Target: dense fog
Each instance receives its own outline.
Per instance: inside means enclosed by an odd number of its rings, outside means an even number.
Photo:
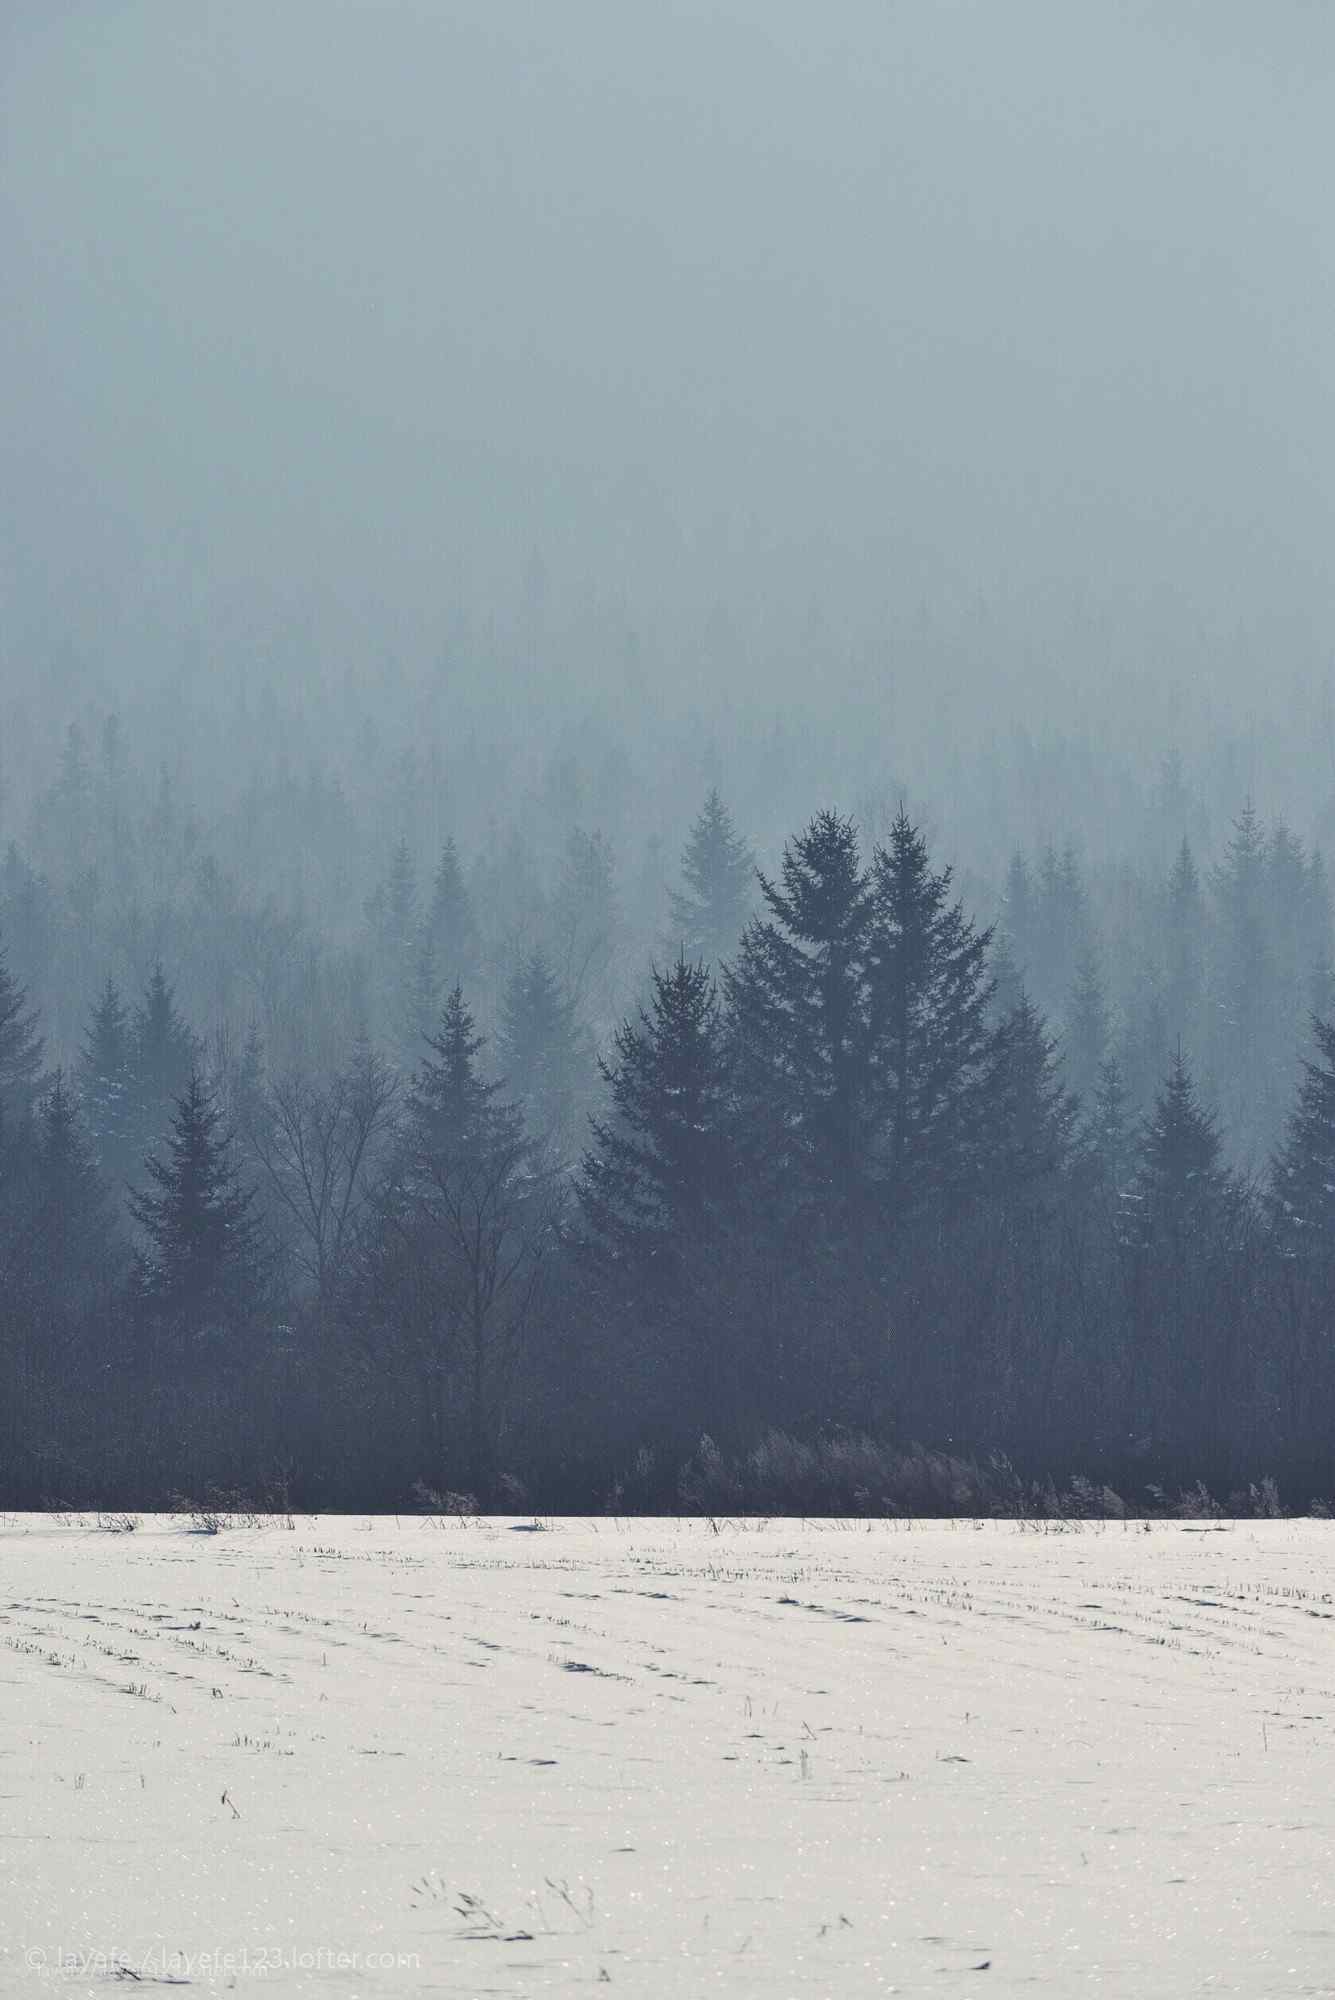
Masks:
[[[78,700],[121,706],[164,683],[225,704],[273,685],[319,742],[319,691],[349,679],[390,730],[411,726],[378,681],[387,660],[414,677],[451,661],[430,718],[448,733],[455,676],[500,731],[530,690],[628,707],[627,729],[643,741],[659,713],[736,704],[749,722],[792,709],[875,722],[886,757],[997,732],[1104,729],[1143,748],[1241,729],[1268,782],[1270,736],[1295,743],[1290,690],[1330,665],[1332,22],[1309,1],[1116,7],[839,4],[412,4],[17,0],[1,25],[6,413],[5,671],[43,742]],[[470,683],[480,634],[505,669]]]
[[[1166,1469],[1240,1475],[1296,1446],[1298,1320],[1273,1377],[1234,1352],[1205,1412],[1186,1393],[1209,1316],[1243,1317],[1237,1267],[1168,1311],[1173,1367],[1145,1372],[1142,1266],[1095,1393],[1062,1310],[1027,1291],[1059,1238],[1070,1284],[1150,1241],[1154,1134],[1185,1118],[1215,1196],[1208,1241],[1243,1257],[1257,1326],[1291,1274],[1295,1175],[1314,1201],[1335,978],[1326,854],[1335,838],[1335,664],[1333,660],[1335,21],[1316,0],[912,5],[499,0],[11,0],[0,21],[3,541],[0,545],[0,1061],[0,1222],[30,1247],[29,1179],[72,1118],[107,1205],[67,1327],[153,1326],[134,1363],[164,1396],[194,1378],[169,1340],[152,1203],[189,1090],[259,1281],[230,1312],[263,1376],[282,1327],[313,1466],[345,1457],[300,1357],[334,1352],[344,1391],[377,1324],[402,1345],[410,1315],[383,1262],[444,1128],[424,1111],[446,1043],[518,1148],[505,1172],[545,1198],[507,1221],[553,1300],[473,1334],[529,1386],[489,1378],[457,1475],[483,1488],[565,1424],[587,1496],[650,1436],[681,1457],[706,1426],[741,1450],[763,1420],[803,1434],[862,1412],[879,1432],[1009,1449],[1059,1435],[1082,1465],[1157,1436]],[[676,958],[733,1144],[795,1148],[789,1177],[725,1221],[756,1262],[747,1298],[674,1294],[672,1325],[750,1327],[729,1396],[655,1358],[663,1259],[632,1285],[603,1199]],[[933,1288],[888,1086],[886,967],[907,922],[885,870],[921,841],[918,917],[976,939],[965,1041],[943,929],[915,1008],[950,1045],[961,1117],[931,1173],[968,1212],[976,1271],[1003,1241],[1019,1291],[989,1324],[996,1378],[987,1391],[887,1358],[885,1319],[966,1342],[973,1306]],[[804,1009],[792,967],[829,950],[850,975],[848,1020],[824,1022],[858,1130],[811,1180],[812,1108],[743,1072]],[[444,1274],[415,1289],[437,1299],[434,1431],[412,1442],[424,1391],[409,1365],[352,1486],[383,1501],[422,1475],[446,1485],[461,1353]],[[332,1278],[283,1188],[283,1124],[375,1099]],[[570,1343],[595,1356],[629,1314],[648,1396],[595,1468],[599,1396],[565,1407]],[[861,915],[839,944],[803,926],[794,881],[830,885],[834,855]],[[10,1385],[38,1381],[50,1288],[34,1273]],[[799,1354],[802,1318],[861,1328],[822,1384]],[[804,1276],[775,1304],[765,1243],[820,1224]],[[1052,1231],[1021,1250],[1008,1200],[1018,1175]],[[770,1409],[759,1387],[766,1312],[790,1371]],[[35,1494],[65,1447],[47,1440],[17,1482]],[[1024,1064],[1043,1143],[1018,1140]],[[695,1244],[700,1273],[720,1261],[717,1215]],[[208,1393],[236,1414],[252,1391],[218,1376]],[[1053,1189],[1081,1189],[1079,1248]],[[807,1284],[823,1257],[857,1298]]]

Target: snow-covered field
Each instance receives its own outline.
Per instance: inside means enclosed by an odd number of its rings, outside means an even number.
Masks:
[[[1335,1524],[1107,1525],[1047,1534],[1003,1524],[547,1522],[314,1519],[205,1536],[163,1517],[117,1535],[88,1520],[0,1519],[0,1992],[38,1999],[187,1979],[195,1992],[545,1996],[604,1988],[635,1996],[995,1993],[1146,1996],[1335,1994]]]

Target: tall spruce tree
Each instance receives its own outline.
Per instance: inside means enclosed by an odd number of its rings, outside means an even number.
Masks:
[[[133,1173],[138,1155],[133,1097],[133,1034],[130,1019],[114,980],[109,973],[91,1014],[81,1053],[78,1076],[80,1101],[98,1162],[109,1184],[116,1189]]]
[[[992,993],[989,1014],[992,1025],[997,1025],[1008,1016],[1019,1002],[1024,990],[1023,982],[1012,939],[1006,930],[997,928],[994,932],[989,958]]]
[[[498,1053],[507,1092],[523,1109],[527,1128],[534,1138],[550,1143],[565,1158],[574,1137],[577,1108],[584,1097],[585,1073],[592,1068],[592,1055],[575,1019],[572,1003],[562,988],[545,950],[540,946],[516,960],[503,993]]]
[[[518,1109],[502,1097],[500,1083],[483,1077],[477,1061],[484,1044],[459,986],[449,996],[408,1100],[404,1151],[381,1197],[364,1268],[364,1292],[378,1321],[414,1369],[422,1402],[431,1481],[448,1482],[453,1409],[462,1409],[462,1425],[452,1427],[472,1491],[482,1497],[492,1490],[505,1405],[534,1308],[540,1272],[551,1235],[551,1205]]]
[[[406,837],[401,836],[393,850],[379,908],[379,934],[386,948],[399,960],[407,961],[411,956],[419,921],[419,896],[415,863]]]
[[[36,1010],[29,1005],[26,991],[10,972],[5,952],[0,947],[0,1118],[12,1123],[21,1118],[31,1105],[40,1073],[43,1047]]]
[[[751,921],[724,979],[733,1071],[747,1138],[750,1169],[784,1211],[797,1207],[827,1219],[865,1201],[876,1111],[872,1086],[868,972],[874,897],[852,822],[827,810],[785,846],[778,883],[759,875],[763,913]]]
[[[1179,1048],[1140,1133],[1136,1168],[1128,1199],[1128,1238],[1143,1249],[1162,1251],[1173,1264],[1216,1243],[1235,1210],[1239,1191],[1223,1162],[1222,1142],[1216,1117],[1201,1102],[1186,1059]]]
[[[1287,1254],[1325,1260],[1335,1254],[1335,1023],[1315,1017],[1311,1023],[1318,1060],[1303,1062],[1301,1082],[1282,1145],[1273,1161],[1267,1206],[1274,1233]]]
[[[450,990],[457,985],[467,989],[477,971],[479,946],[477,921],[454,839],[450,837],[445,840],[433,882],[427,924],[435,949],[436,965],[445,990]]]
[[[979,1102],[979,1142],[974,1153],[977,1191],[988,1199],[1005,1201],[1017,1195],[1057,1191],[1062,1174],[1072,1161],[1077,1137],[1078,1107],[1063,1079],[1058,1045],[1032,1001],[1022,992],[1021,1000],[993,1035]]]
[[[500,1081],[484,1079],[477,1061],[486,1039],[479,1033],[460,986],[456,984],[447,997],[436,1032],[426,1037],[427,1051],[417,1069],[407,1103],[409,1150],[418,1162],[472,1150],[475,1146],[516,1136],[521,1122],[513,1106],[502,1101]]]
[[[654,969],[647,1003],[617,1033],[602,1071],[607,1090],[607,1110],[592,1121],[591,1143],[575,1186],[580,1209],[580,1268],[586,1279],[589,1322],[606,1343],[604,1365],[614,1365],[642,1422],[686,1448],[708,1424],[714,1436],[735,1436],[771,1402],[785,1337],[773,1318],[755,1312],[750,1293],[759,1241],[750,1224],[736,1167],[726,1039],[716,990],[707,966],[679,958],[670,969]],[[769,1361],[762,1380],[751,1360],[761,1344]]]
[[[1335,931],[1333,927],[1332,900],[1328,871],[1322,853],[1315,849],[1308,860],[1308,892],[1313,925],[1307,986],[1309,1016],[1313,1013],[1324,1020],[1335,1005]]]
[[[258,1020],[252,1019],[248,1025],[239,1054],[228,1064],[223,1083],[228,1121],[234,1133],[247,1138],[259,1128],[267,1117],[266,1062],[264,1040]]]
[[[176,1007],[174,990],[159,960],[154,967],[132,1025],[130,1111],[136,1159],[143,1155],[164,1135],[178,1101],[200,1061],[200,1043]]]
[[[108,1290],[118,1264],[110,1200],[75,1096],[58,1067],[37,1109],[31,1165],[31,1248],[41,1276],[40,1290],[46,1312],[57,1307],[68,1321]]]
[[[1017,987],[1005,1011],[1019,998],[1018,988],[1031,976],[1030,968],[1037,960],[1040,951],[1037,894],[1031,869],[1022,851],[1017,848],[1008,863],[998,932],[999,944],[1007,948]]]
[[[653,969],[649,1004],[615,1033],[611,1058],[599,1064],[609,1097],[609,1113],[592,1120],[592,1143],[582,1163],[577,1189],[585,1224],[595,1244],[616,1261],[628,1261],[645,1277],[668,1274],[684,1250],[714,1232],[732,1207],[736,1191],[725,1041],[716,988],[706,965],[679,958],[670,970]]]
[[[1080,864],[1073,844],[1067,841],[1059,851],[1051,842],[1044,847],[1038,872],[1032,959],[1026,973],[1026,986],[1045,1013],[1058,1014],[1074,984],[1080,960],[1089,943],[1089,905]]]
[[[420,1059],[424,1042],[429,1038],[439,1017],[441,991],[438,952],[433,931],[429,925],[422,925],[402,996],[403,1012],[397,1027],[396,1038],[404,1068],[410,1071]]]
[[[992,990],[987,961],[993,933],[979,932],[950,895],[951,871],[932,872],[925,840],[901,808],[891,828],[889,844],[874,854],[872,919],[868,939],[868,1045],[873,1071],[877,1165],[894,1209],[919,1208],[958,1190],[966,1176],[980,1093],[992,1042],[987,1019]]]
[[[1081,954],[1066,1013],[1066,1025],[1062,1046],[1067,1079],[1074,1093],[1084,1107],[1092,1104],[1109,1050],[1110,1029],[1108,1004],[1098,954],[1094,946],[1089,944]]]
[[[689,964],[700,960],[717,971],[735,950],[755,903],[755,858],[739,833],[717,789],[711,789],[692,827],[681,858],[683,888],[670,896],[674,950]]]
[[[1165,901],[1164,957],[1166,972],[1163,995],[1166,1034],[1194,1051],[1204,1047],[1205,1024],[1206,908],[1199,875],[1190,843],[1184,836],[1168,880]]]
[[[1095,1088],[1085,1108],[1081,1138],[1083,1151],[1093,1170],[1094,1179],[1106,1197],[1116,1202],[1128,1180],[1135,1151],[1128,1105],[1128,1095],[1117,1056],[1108,1055],[1100,1066]]]
[[[611,842],[605,834],[573,827],[568,834],[560,876],[548,911],[547,944],[563,985],[579,1009],[596,1023],[608,1021],[619,1006],[620,970],[623,928]]]
[[[1161,983],[1152,971],[1142,970],[1124,1002],[1122,1031],[1117,1042],[1118,1061],[1127,1090],[1129,1105],[1137,1117],[1148,1115],[1170,1059],[1171,1041]]]
[[[1124,1217],[1120,1230],[1128,1288],[1128,1382],[1136,1430],[1170,1441],[1172,1449],[1216,1450],[1223,1429],[1252,1426],[1258,1385],[1241,1301],[1232,1289],[1220,1296],[1220,1280],[1240,1270],[1237,1259],[1248,1217],[1244,1192],[1224,1163],[1220,1131],[1213,1113],[1202,1103],[1186,1061],[1179,1048],[1141,1129],[1135,1174],[1122,1202]]]
[[[1266,870],[1266,841],[1258,815],[1249,799],[1236,821],[1223,861],[1213,875],[1220,936],[1214,995],[1214,1037],[1209,1070],[1221,1092],[1224,1112],[1234,1143],[1245,1153],[1272,1142],[1281,1086],[1270,1019],[1273,990]]]
[[[253,1317],[263,1298],[268,1265],[254,1208],[254,1189],[243,1180],[217,1098],[197,1068],[192,1070],[175,1106],[164,1151],[146,1159],[146,1190],[131,1197],[130,1210],[146,1241],[135,1257],[135,1292],[142,1309],[153,1319],[183,1333],[198,1335],[237,1327]]]
[[[417,1051],[405,1051],[406,1023],[411,1019],[415,964],[421,926],[421,910],[416,865],[407,836],[400,836],[390,853],[387,871],[364,902],[372,1005],[381,1035],[411,1067]]]

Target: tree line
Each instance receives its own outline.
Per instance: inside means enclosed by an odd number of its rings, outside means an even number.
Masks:
[[[158,723],[90,710],[68,728],[58,753],[0,713],[0,926],[14,974],[40,1000],[50,1059],[73,1065],[107,975],[135,1001],[161,962],[184,1014],[206,1034],[211,1067],[232,1066],[254,1029],[271,1069],[333,1070],[362,1031],[407,1075],[450,989],[461,983],[497,1071],[514,1074],[502,1038],[527,976],[548,983],[570,1015],[574,1042],[567,1096],[574,1146],[596,1095],[594,1055],[641,996],[647,962],[702,955],[716,969],[735,947],[741,924],[718,940],[684,938],[676,906],[685,809],[726,771],[730,800],[763,866],[778,871],[784,835],[835,788],[872,844],[885,843],[901,796],[937,850],[950,854],[967,905],[996,926],[998,987],[1013,999],[1020,981],[1061,1042],[1068,1082],[1087,1099],[1109,1047],[1117,1053],[1135,1117],[1146,1114],[1179,1040],[1203,1093],[1219,1111],[1231,1160],[1260,1174],[1281,1135],[1313,1014],[1334,1008],[1330,887],[1319,848],[1245,802],[1246,746],[1203,735],[1188,770],[1174,754],[1145,769],[1080,741],[990,746],[967,763],[922,761],[897,775],[877,730],[861,739],[845,713],[810,729],[680,728],[646,744],[607,714],[587,713],[500,737],[451,700],[428,706],[396,745],[385,702],[342,708],[336,752],[329,716],[266,709],[262,728],[216,717],[181,743],[166,725],[178,711],[165,699]],[[1282,795],[1327,840],[1335,815],[1291,769]],[[755,878],[746,876],[740,921],[756,909]]]
[[[1185,1036],[1174,1036],[1147,1091],[1131,1081],[1087,939],[1052,916],[1071,868],[1012,866],[1001,923],[980,928],[902,807],[869,843],[847,816],[824,811],[784,844],[777,869],[761,872],[717,792],[710,795],[688,838],[662,950],[621,1022],[598,1037],[583,999],[607,972],[588,900],[572,895],[562,960],[542,941],[514,954],[488,1037],[469,996],[477,926],[458,854],[447,845],[425,917],[402,853],[375,908],[402,1011],[390,1034],[356,1024],[336,1060],[276,1059],[261,1031],[201,1039],[158,961],[132,1001],[105,977],[72,1064],[49,1066],[37,1007],[0,954],[0,1478],[7,1503],[151,1504],[209,1488],[283,1490],[304,1506],[390,1507],[424,1493],[547,1506],[673,1505],[701,1452],[742,1454],[760,1439],[909,1441],[1137,1486],[1202,1478],[1227,1488],[1272,1472],[1306,1494],[1331,1491],[1335,1379],[1327,1311],[1335,1265],[1335,1027],[1327,1014],[1284,1013],[1307,1037],[1265,1170],[1242,1173]],[[1237,980],[1224,988],[1238,1005],[1209,1031],[1210,1078],[1233,1046],[1248,1090],[1262,1023],[1241,1009],[1249,975],[1274,977],[1274,842],[1244,813],[1220,879],[1238,888]],[[1080,1001],[1058,1035],[1038,1001],[1061,945]],[[1196,979],[1198,946],[1175,919],[1181,978]],[[1182,913],[1191,907],[1189,849],[1173,873]],[[605,877],[609,857],[588,841],[576,857]]]

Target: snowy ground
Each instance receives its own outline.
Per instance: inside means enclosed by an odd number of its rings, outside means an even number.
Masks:
[[[513,1523],[324,1518],[204,1537],[161,1517],[116,1535],[89,1521],[0,1518],[0,1993],[36,2000],[188,1979],[194,1992],[544,1996],[608,1988],[637,1996],[947,1993],[1150,1996],[1335,1994],[1335,1524],[1277,1522],[1034,1533],[1012,1524],[589,1522]]]

